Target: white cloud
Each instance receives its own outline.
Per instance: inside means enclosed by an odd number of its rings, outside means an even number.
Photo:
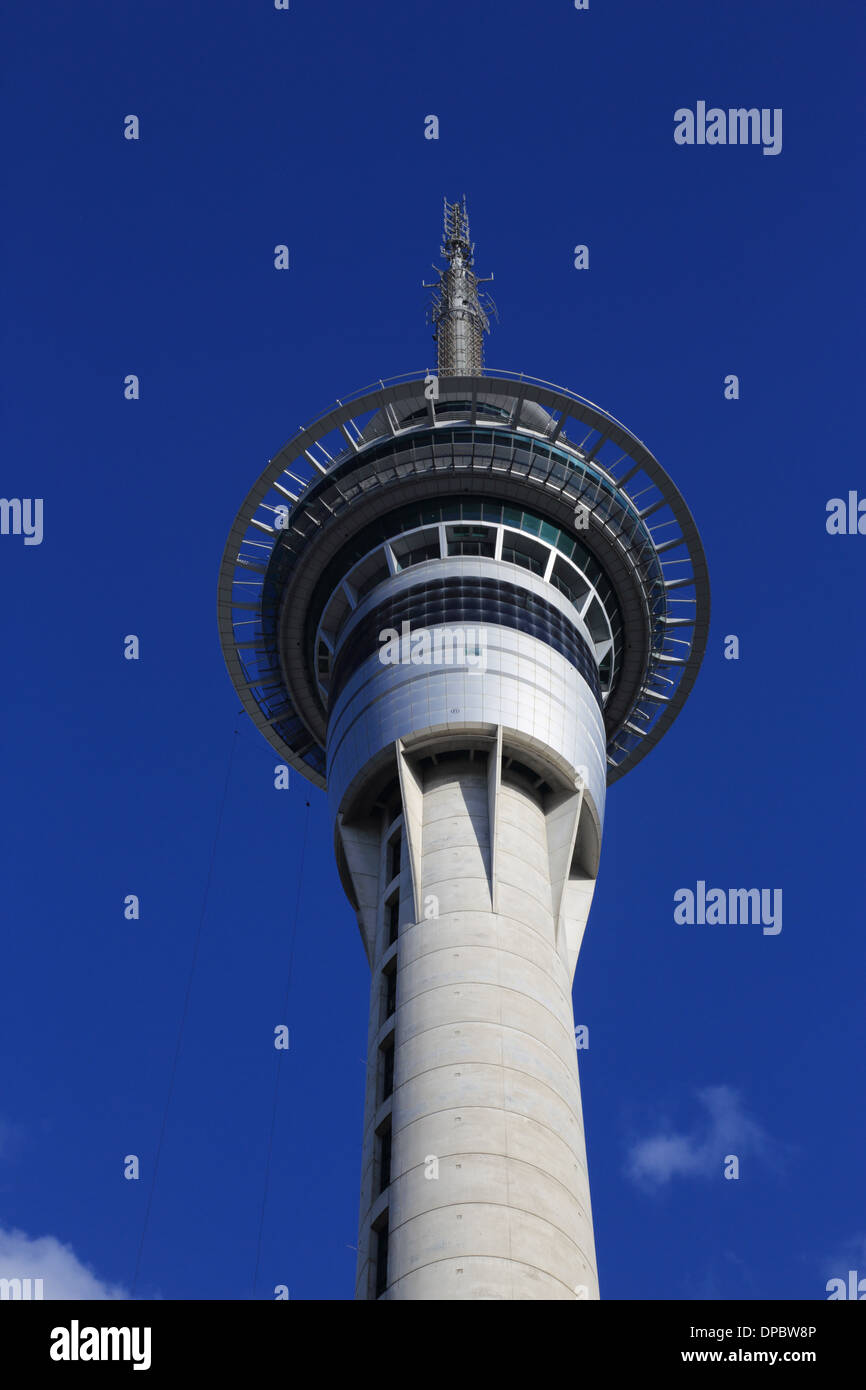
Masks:
[[[659,1188],[679,1176],[716,1176],[721,1175],[725,1156],[733,1153],[741,1160],[747,1156],[768,1157],[769,1139],[758,1123],[747,1115],[737,1093],[729,1086],[716,1086],[697,1091],[697,1098],[704,1112],[703,1122],[690,1133],[664,1131],[634,1142],[628,1155],[627,1173],[640,1187]]]
[[[837,1277],[847,1278],[848,1270],[857,1269],[859,1277],[866,1277],[866,1232],[859,1232],[850,1238],[841,1242],[835,1254],[824,1258],[821,1265],[826,1279]]]
[[[45,1300],[113,1300],[129,1298],[128,1292],[120,1286],[112,1286],[99,1279],[97,1275],[78,1259],[71,1247],[50,1236],[32,1238],[19,1230],[7,1230],[0,1227],[0,1278],[12,1279],[39,1278],[43,1279],[43,1296]]]

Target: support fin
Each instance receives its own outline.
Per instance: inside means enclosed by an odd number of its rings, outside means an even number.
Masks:
[[[423,792],[420,780],[405,752],[402,740],[398,739],[395,746],[404,820],[405,839],[407,847],[415,923],[420,922],[422,914],[421,891],[421,864],[423,817]]]

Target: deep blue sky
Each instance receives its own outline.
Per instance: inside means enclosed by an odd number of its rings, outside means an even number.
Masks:
[[[215,617],[217,569],[228,529],[247,488],[286,439],[337,397],[382,376],[425,369],[434,361],[422,288],[438,249],[442,197],[467,194],[480,274],[493,270],[499,314],[486,362],[567,385],[611,411],[649,445],[683,491],[704,538],[713,588],[713,620],[705,665],[684,712],[657,750],[610,792],[600,881],[575,982],[576,1018],[591,1028],[581,1065],[601,1288],[605,1298],[823,1298],[827,1278],[866,1264],[863,1158],[863,607],[866,537],[826,535],[826,500],[866,486],[857,420],[862,380],[862,11],[848,2],[595,0],[581,13],[569,1],[361,5],[294,0],[287,14],[266,1],[69,5],[49,0],[6,17],[2,116],[9,171],[4,222],[3,495],[44,498],[44,543],[0,535],[4,646],[0,1156],[0,1274],[39,1275],[38,1260],[59,1259],[74,1290],[80,1263],[109,1288],[131,1288],[230,747],[236,748],[141,1268],[141,1296],[244,1299],[251,1295],[274,1086],[273,1024],[288,1022],[292,1048],[283,1065],[257,1296],[284,1282],[295,1299],[352,1297],[369,982],[356,924],[337,880],[325,796],[293,776],[289,793],[273,790],[274,753],[241,716],[220,654]],[[783,108],[783,152],[674,145],[674,110],[697,104]],[[784,928],[676,926],[672,894],[696,883],[784,889]],[[309,835],[286,1018],[284,1004],[307,799]],[[725,1152],[742,1155],[739,1181],[720,1177]],[[141,895],[141,921],[123,920],[124,894]],[[122,659],[125,634],[140,635],[141,660]],[[290,245],[291,270],[273,269],[273,246]],[[141,1181],[122,1178],[127,1153],[141,1156]],[[141,400],[122,399],[128,372],[141,376]],[[590,246],[590,271],[573,269],[574,244]],[[740,661],[723,660],[725,635],[740,636]],[[723,399],[725,374],[739,375],[741,399]],[[142,122],[137,144],[122,138],[127,113]],[[422,138],[428,113],[441,119],[438,143]]]

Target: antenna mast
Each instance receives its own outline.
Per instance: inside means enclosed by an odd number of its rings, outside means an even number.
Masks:
[[[446,269],[434,267],[438,280],[424,287],[434,289],[430,318],[435,328],[434,336],[437,346],[438,376],[480,376],[483,372],[483,333],[490,330],[488,311],[496,309],[486,294],[479,295],[477,286],[484,282],[473,273],[474,247],[470,240],[465,195],[462,202],[444,200],[444,219],[443,242],[439,253],[449,262]]]

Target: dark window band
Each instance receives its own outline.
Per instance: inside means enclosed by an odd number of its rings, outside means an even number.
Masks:
[[[557,608],[528,590],[499,579],[456,576],[426,581],[385,600],[363,618],[338,652],[328,699],[332,705],[354,670],[381,645],[379,634],[383,629],[395,629],[400,635],[402,622],[409,621],[413,634],[423,629],[476,627],[480,624],[498,625],[531,635],[548,644],[578,670],[602,706],[597,664],[593,650],[578,629]]]

